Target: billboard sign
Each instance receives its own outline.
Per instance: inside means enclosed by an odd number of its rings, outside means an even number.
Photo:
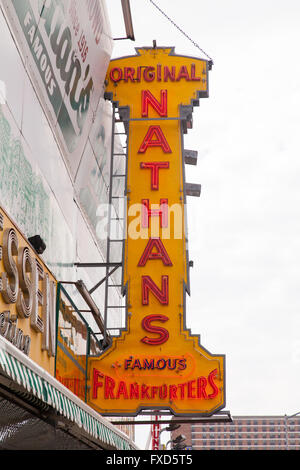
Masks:
[[[225,406],[225,355],[211,354],[200,343],[199,337],[192,334],[186,327],[185,296],[189,289],[189,268],[185,206],[186,201],[183,150],[183,134],[191,127],[193,106],[199,104],[199,99],[208,96],[208,79],[209,63],[201,59],[176,55],[173,48],[153,48],[139,48],[136,55],[110,61],[107,77],[108,85],[107,90],[119,107],[127,108],[129,127],[127,189],[127,233],[124,258],[123,287],[126,292],[128,308],[126,328],[119,337],[114,338],[111,346],[99,358],[89,359],[90,393],[89,404],[105,415],[137,415],[141,409],[169,409],[173,414],[186,416],[211,415]]]

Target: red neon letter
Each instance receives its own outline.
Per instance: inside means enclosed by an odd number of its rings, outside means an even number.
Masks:
[[[169,336],[169,332],[164,328],[150,325],[152,321],[158,321],[165,322],[169,320],[169,318],[163,315],[149,315],[144,318],[142,322],[142,327],[147,331],[151,333],[154,333],[159,334],[159,338],[150,338],[146,336],[140,340],[142,342],[149,345],[160,345],[164,343],[168,340]]]
[[[142,305],[149,305],[149,292],[150,290],[159,301],[162,305],[168,305],[169,301],[169,277],[166,275],[161,276],[161,283],[162,287],[159,289],[150,276],[142,276]]]
[[[139,149],[138,153],[145,153],[149,146],[150,147],[161,147],[165,154],[166,153],[172,153],[172,152],[168,143],[160,127],[161,126],[149,126],[149,128],[143,141]],[[153,136],[157,137],[153,140]]]
[[[105,377],[105,383],[104,388],[105,394],[104,398],[107,399],[111,398],[113,399],[115,398],[114,393],[115,382],[113,378],[106,376]]]
[[[151,105],[156,112],[162,117],[167,117],[167,90],[161,90],[160,92],[160,96],[161,102],[159,103],[157,99],[154,96],[149,90],[142,90],[142,117],[148,117],[148,105],[151,104]]]
[[[149,200],[147,199],[143,199],[142,201],[141,220],[141,224],[142,228],[148,228],[149,226],[149,218],[155,216],[159,216],[160,220],[160,228],[164,228],[168,227],[168,199],[160,199],[160,209],[149,209]]]
[[[130,383],[130,399],[139,399],[139,385],[136,383]]]
[[[214,384],[214,379],[217,374],[217,369],[215,369],[209,374],[208,379],[208,381],[210,385],[213,389],[213,392],[207,396],[211,399],[218,395],[219,390],[215,383]]]
[[[104,376],[100,371],[94,368],[93,371],[93,399],[97,399],[97,392],[98,388],[102,386],[103,384],[102,382],[98,382],[98,378],[100,377],[103,378]]]
[[[128,399],[128,393],[126,385],[124,381],[120,381],[117,392],[116,397],[116,399],[119,399],[123,394],[124,399]]]
[[[164,69],[164,81],[166,82],[170,78],[171,81],[175,81],[175,77],[176,69],[174,65],[173,67],[172,65],[171,70],[167,67],[169,66],[165,66]]]
[[[167,266],[172,266],[172,263],[162,242],[160,238],[152,237],[154,238],[150,238],[137,266],[145,266],[145,265],[148,260],[149,259],[153,260],[154,259],[160,259],[162,260],[164,265]],[[157,250],[157,252],[152,252],[154,246]]]
[[[192,64],[191,67],[191,80],[194,81],[200,81],[201,79],[201,77],[196,77],[195,74],[195,64]]]
[[[122,79],[122,69],[117,67],[111,69],[110,73],[110,77],[112,81],[116,83],[117,82]],[[115,73],[115,72],[117,72],[117,78]]]
[[[202,376],[197,379],[197,398],[202,398],[206,399],[207,397],[206,391],[207,379],[204,377]]]
[[[154,190],[158,190],[159,188],[159,169],[168,169],[169,167],[169,162],[164,161],[166,162],[141,162],[140,164],[140,168],[143,169],[150,169],[151,171],[151,189]]]
[[[144,384],[142,384],[141,389],[141,398],[143,399],[145,398],[150,399],[150,397],[148,393],[149,393],[149,386],[148,386]]]
[[[125,67],[124,70],[124,79],[126,83],[130,79],[132,83],[134,81],[134,77],[135,69],[131,67]]]
[[[180,78],[184,78],[188,81],[190,80],[188,71],[186,66],[181,66],[180,70],[179,71],[178,75],[176,79],[176,81],[180,81],[182,79]]]
[[[169,385],[169,397],[170,401],[172,399],[177,399],[177,386],[175,385]]]

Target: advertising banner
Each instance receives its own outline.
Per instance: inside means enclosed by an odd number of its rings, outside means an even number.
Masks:
[[[103,93],[103,85],[106,71],[112,51],[112,45],[104,2],[99,0],[1,0],[5,12],[16,40],[25,65],[47,116],[68,166],[71,176],[75,177],[79,163],[90,129],[95,117],[100,97]]]
[[[199,337],[190,333],[186,326],[185,296],[189,289],[189,265],[187,243],[185,177],[183,151],[183,135],[192,125],[192,107],[199,104],[199,99],[208,96],[208,79],[209,63],[203,59],[176,55],[173,48],[153,48],[139,48],[136,55],[110,61],[107,77],[107,91],[111,93],[112,100],[128,110],[127,116],[123,113],[129,124],[127,176],[127,227],[123,273],[123,289],[127,297],[127,315],[126,328],[99,357],[89,359],[89,373],[90,385],[89,404],[103,414],[110,415],[136,416],[142,409],[169,409],[173,414],[181,416],[208,416],[225,407],[225,356],[221,354],[211,354],[201,345]]]

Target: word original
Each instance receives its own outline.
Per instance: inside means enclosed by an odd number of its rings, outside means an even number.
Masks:
[[[151,82],[155,81],[160,82],[178,82],[182,80],[191,81],[202,81],[201,76],[196,76],[196,68],[195,64],[191,64],[189,69],[187,66],[183,65],[179,67],[173,66],[163,66],[159,64],[155,67],[150,66],[144,67],[123,67],[125,68],[116,67],[112,68],[109,75],[110,78],[115,84],[121,80],[135,82],[140,82],[142,81]],[[205,69],[204,71],[204,77],[206,74]]]

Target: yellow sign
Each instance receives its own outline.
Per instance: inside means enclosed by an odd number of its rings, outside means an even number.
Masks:
[[[54,375],[56,299],[56,280],[46,266],[2,208],[0,208],[0,284],[1,288],[0,303],[0,334],[26,354],[44,369]]]
[[[191,114],[200,97],[208,96],[208,61],[176,55],[172,48],[143,48],[137,50],[137,55],[111,61],[107,76],[107,92],[111,92],[120,109],[128,109],[129,122],[127,176],[127,232],[123,278],[127,292],[128,312],[126,329],[99,358],[91,358],[89,362],[90,390],[89,404],[105,415],[136,415],[142,409],[168,409],[177,415],[210,415],[225,406],[224,369],[225,359],[223,355],[212,355],[200,345],[198,336],[191,335],[185,324],[185,294],[189,289],[185,210],[185,187],[183,153],[183,135],[192,124]]]

